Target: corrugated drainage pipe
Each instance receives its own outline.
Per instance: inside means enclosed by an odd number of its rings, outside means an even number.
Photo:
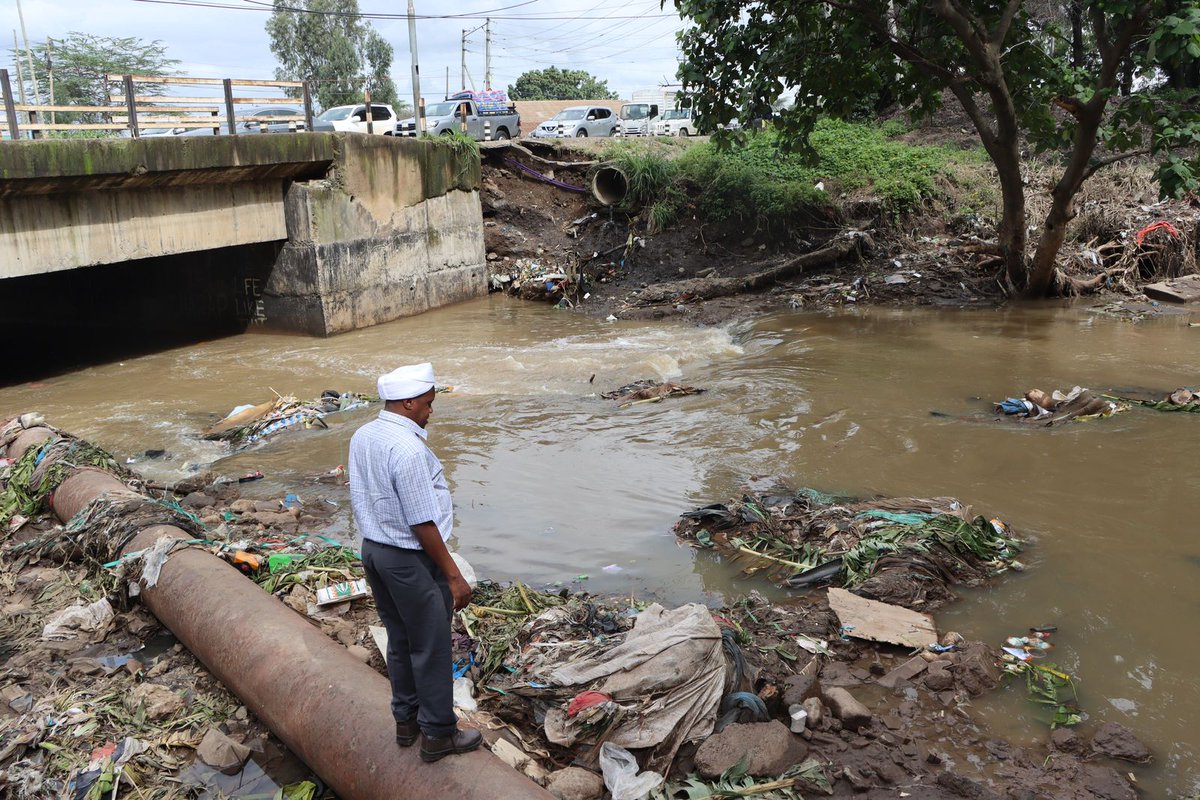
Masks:
[[[420,762],[417,746],[402,749],[396,744],[388,680],[357,659],[321,631],[217,557],[195,547],[175,551],[164,564],[157,585],[141,592],[146,606],[169,629],[291,749],[345,800],[384,800],[388,798],[443,797],[470,800],[505,798],[553,799],[550,794],[485,750],[449,757],[431,765]],[[112,475],[86,467],[70,475],[53,494],[52,508],[64,523],[102,492],[135,494]],[[190,537],[175,526],[161,525],[145,528],[127,547],[125,553],[147,549],[163,536]],[[13,458],[53,434],[45,428],[27,430],[9,446],[8,456]]]
[[[599,166],[593,175],[591,187],[593,196],[604,206],[613,206],[624,200],[628,192],[629,184],[626,174],[619,167],[609,164]]]

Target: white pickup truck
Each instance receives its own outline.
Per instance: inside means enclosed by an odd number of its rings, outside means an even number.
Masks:
[[[475,99],[452,99],[429,104],[425,108],[424,131],[430,135],[445,135],[462,130],[464,105],[467,112],[466,118],[467,134],[477,141],[483,141],[489,133],[492,140],[506,140],[520,136],[520,118],[514,107],[510,106],[504,110],[493,111],[481,110]],[[415,119],[411,117],[400,121],[395,127],[394,136],[416,136]]]

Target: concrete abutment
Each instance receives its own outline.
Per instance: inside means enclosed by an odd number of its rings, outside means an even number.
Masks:
[[[69,308],[96,296],[97,282],[113,281],[114,292],[135,297],[122,307],[121,327],[156,329],[156,314],[176,304],[191,309],[174,326],[189,327],[202,309],[219,309],[219,320],[200,321],[193,329],[195,339],[256,327],[315,335],[330,335],[384,322],[487,293],[479,190],[479,159],[473,151],[435,142],[354,134],[305,133],[207,137],[160,137],[136,140],[67,140],[0,144],[0,287],[30,296],[63,298]],[[105,332],[103,309],[93,309],[64,325],[74,336]],[[231,275],[244,283],[229,314]],[[141,297],[138,285],[154,285],[154,297]]]

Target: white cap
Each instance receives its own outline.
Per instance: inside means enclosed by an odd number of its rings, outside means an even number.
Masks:
[[[378,378],[377,383],[377,389],[379,397],[384,400],[401,400],[414,398],[424,394],[434,387],[435,379],[432,364],[427,362],[419,364],[403,366]]]

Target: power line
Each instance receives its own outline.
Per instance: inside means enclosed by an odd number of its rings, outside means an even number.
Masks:
[[[326,16],[347,16],[359,19],[384,20],[408,20],[408,14],[357,13],[318,11],[293,7],[279,7],[260,5],[235,5],[207,0],[131,0],[134,2],[185,7],[264,12],[272,13],[277,10]],[[579,15],[531,14],[499,15],[491,14],[491,19],[523,22],[534,21],[578,20],[597,19]],[[489,12],[472,12],[452,15],[440,14],[413,14],[415,19],[447,20],[462,19],[487,19]],[[639,19],[642,15],[611,17],[611,19]],[[679,18],[677,14],[661,14],[653,16],[661,18]]]

